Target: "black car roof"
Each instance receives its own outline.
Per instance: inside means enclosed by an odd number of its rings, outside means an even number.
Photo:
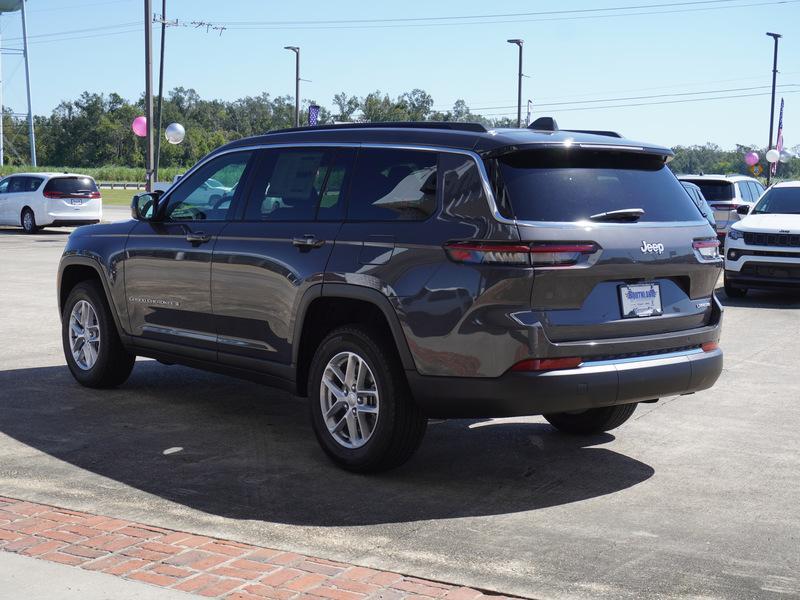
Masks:
[[[641,152],[660,155],[666,159],[674,155],[672,150],[662,146],[628,140],[610,132],[591,132],[564,130],[548,131],[525,128],[510,128],[486,129],[478,124],[425,122],[421,123],[390,123],[350,124],[278,130],[262,135],[239,139],[223,146],[212,153],[243,147],[276,144],[312,143],[394,144],[443,147],[474,151],[482,155],[496,155],[528,147],[559,147],[576,146],[587,148]]]

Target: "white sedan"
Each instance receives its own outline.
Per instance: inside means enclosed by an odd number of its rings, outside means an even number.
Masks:
[[[75,226],[96,223],[102,219],[102,199],[98,188],[93,178],[85,175],[62,173],[17,173],[0,180],[0,225],[21,226],[26,233],[34,233],[43,227]]]
[[[726,294],[730,297],[742,297],[750,288],[800,288],[800,182],[783,182],[770,187],[753,208],[743,204],[736,212],[748,215],[731,227],[725,246],[725,264],[724,281]]]

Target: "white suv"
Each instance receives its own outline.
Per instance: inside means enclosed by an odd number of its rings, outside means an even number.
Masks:
[[[739,220],[737,212],[738,207],[743,204],[751,205],[756,202],[764,191],[764,186],[756,179],[748,176],[738,175],[678,175],[679,180],[693,183],[701,188],[703,195],[710,206],[714,211],[717,233],[719,240],[723,245],[731,226]]]
[[[742,206],[738,213],[748,215],[731,227],[726,244],[724,282],[726,294],[730,297],[743,297],[749,288],[800,287],[800,182],[783,182],[770,187],[754,207]]]
[[[0,180],[0,225],[21,226],[26,233],[34,233],[43,227],[76,226],[97,223],[102,219],[102,199],[98,188],[93,178],[85,175],[64,173],[18,173]]]

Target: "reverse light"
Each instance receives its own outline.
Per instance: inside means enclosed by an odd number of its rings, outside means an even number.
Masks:
[[[536,359],[527,359],[517,363],[510,370],[514,372],[538,372],[552,370],[570,369],[578,367],[584,360],[578,357],[570,357],[568,358]]]
[[[453,242],[445,245],[445,249],[449,257],[456,262],[472,264],[498,264],[531,266],[570,266],[576,264],[583,255],[595,253],[599,248],[595,243],[536,243],[532,244],[518,243],[472,242]]]
[[[695,240],[692,245],[693,249],[705,260],[711,260],[719,258],[719,250],[720,242],[716,239],[712,240]]]

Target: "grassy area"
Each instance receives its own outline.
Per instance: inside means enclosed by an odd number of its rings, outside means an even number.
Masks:
[[[34,167],[26,165],[4,165],[0,170],[0,175],[5,176],[13,173],[24,172],[68,172],[89,175],[97,181],[126,182],[144,182],[145,177],[144,168],[124,167],[110,165],[95,167],[44,166]],[[175,175],[184,173],[187,169],[183,167],[162,167],[159,171],[159,181],[172,181]]]
[[[109,189],[103,188],[100,190],[104,206],[105,205],[114,206],[129,206],[133,196],[137,193],[141,193],[143,190],[127,189],[128,190],[120,189]]]

